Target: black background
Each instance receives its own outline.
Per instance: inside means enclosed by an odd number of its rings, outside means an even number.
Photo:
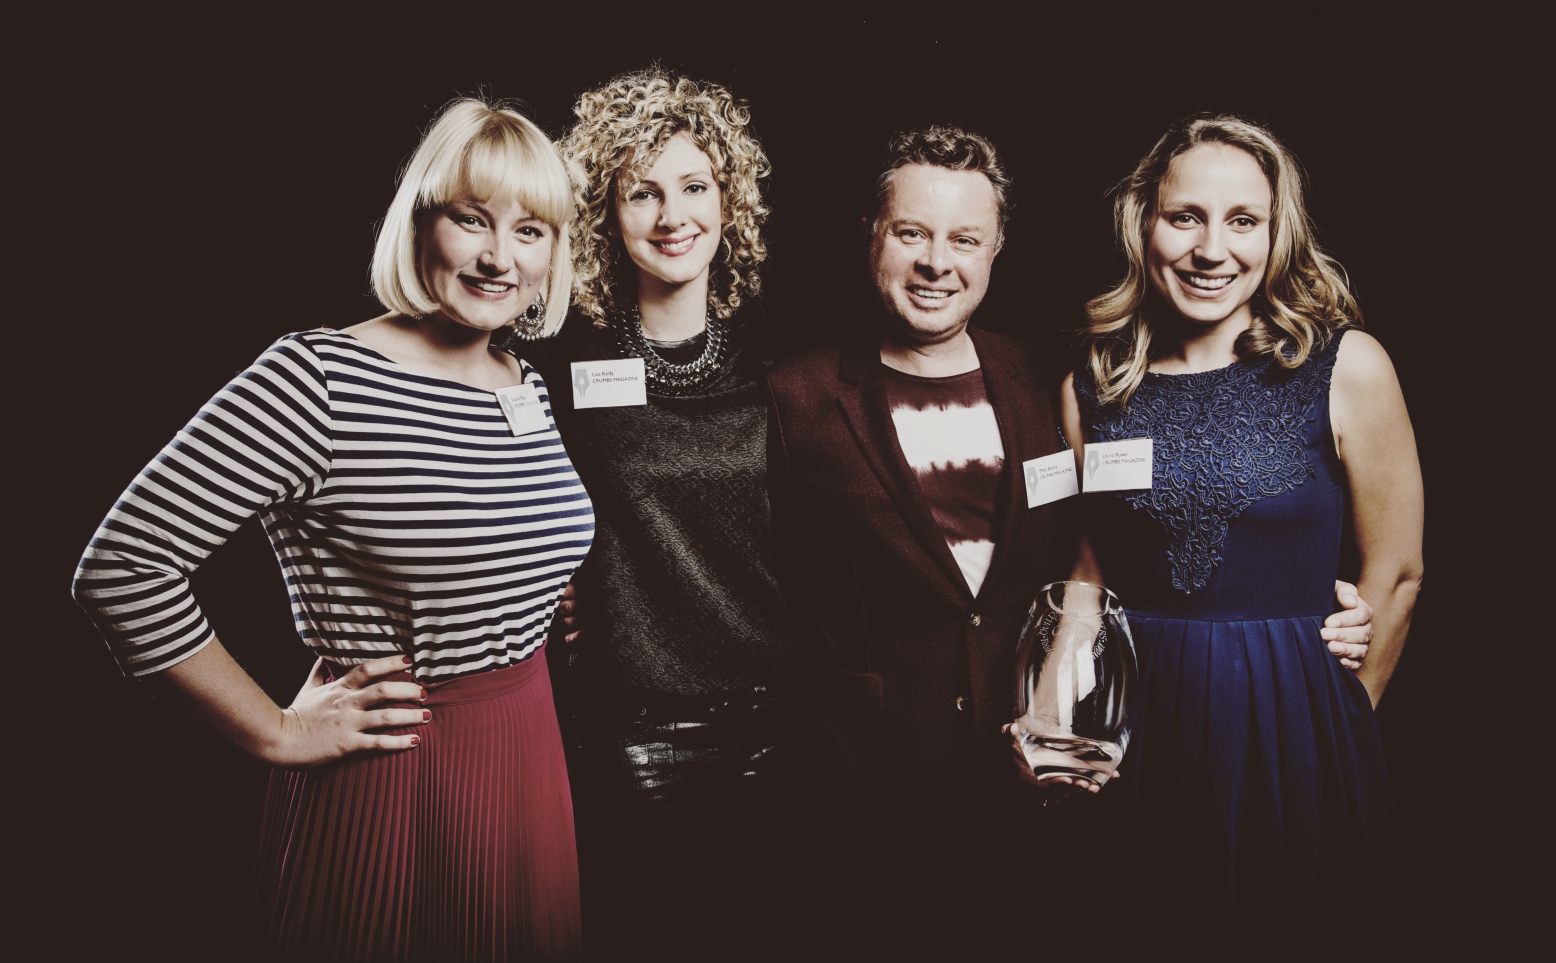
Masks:
[[[865,290],[859,196],[891,131],[948,121],[987,133],[1002,149],[1016,184],[1014,217],[978,322],[1060,349],[1085,300],[1117,277],[1107,192],[1171,121],[1198,110],[1233,111],[1273,128],[1305,163],[1320,240],[1347,267],[1372,330],[1393,357],[1414,418],[1428,492],[1427,583],[1403,663],[1381,709],[1407,848],[1406,912],[1378,919],[1404,945],[1504,936],[1526,907],[1501,880],[1534,846],[1519,787],[1532,774],[1516,709],[1530,684],[1521,652],[1496,638],[1519,602],[1476,586],[1521,572],[1493,538],[1501,497],[1472,466],[1490,436],[1496,367],[1538,368],[1537,349],[1520,356],[1525,319],[1491,303],[1509,265],[1504,218],[1478,220],[1518,176],[1499,160],[1518,138],[1488,113],[1529,93],[1516,55],[1451,23],[1364,31],[1346,21],[1146,23],[1121,12],[1083,22],[948,9],[918,25],[767,10],[758,21],[721,19],[706,8],[620,12],[580,8],[569,12],[589,40],[539,28],[520,9],[446,10],[399,31],[305,20],[202,23],[155,13],[90,24],[18,87],[15,150],[27,171],[12,182],[13,237],[31,252],[15,275],[11,406],[18,447],[44,456],[12,461],[13,502],[21,531],[13,603],[38,621],[13,639],[11,688],[23,695],[11,730],[26,774],[10,788],[24,811],[10,823],[22,854],[21,927],[57,958],[149,947],[165,959],[220,959],[240,931],[265,772],[139,684],[121,679],[92,627],[66,596],[75,561],[118,492],[206,398],[280,334],[321,325],[342,327],[380,313],[366,279],[373,238],[402,166],[434,110],[459,93],[521,98],[542,128],[560,135],[579,91],[652,62],[726,84],[747,101],[773,164],[766,312],[793,349],[856,324]],[[249,525],[197,575],[197,590],[223,641],[272,694],[285,702],[311,662],[293,633],[277,566],[256,525]],[[1336,913],[1367,914],[1378,894],[1335,893]]]

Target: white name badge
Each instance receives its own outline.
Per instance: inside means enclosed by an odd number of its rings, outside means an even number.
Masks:
[[[574,404],[575,409],[640,405],[647,404],[644,362],[640,357],[597,361],[572,362],[571,366]]]
[[[1084,451],[1084,487],[1087,492],[1096,491],[1146,489],[1152,488],[1153,442],[1149,437],[1086,445]]]
[[[495,393],[514,435],[520,436],[548,429],[551,425],[538,396],[538,392],[534,384],[524,383],[498,389]]]
[[[1073,452],[1066,450],[1024,462],[1023,467],[1028,507],[1033,508],[1078,494],[1078,481]]]

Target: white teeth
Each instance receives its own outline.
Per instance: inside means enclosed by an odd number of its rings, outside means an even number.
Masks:
[[[909,289],[916,296],[927,299],[942,299],[947,298],[952,294],[949,291],[926,289],[914,287]]]
[[[1180,275],[1186,278],[1192,286],[1203,289],[1218,289],[1224,287],[1234,279],[1232,276],[1209,278],[1193,275]]]
[[[509,285],[497,282],[476,281],[473,286],[490,293],[498,294],[506,292],[511,287]]]
[[[670,242],[656,242],[656,244],[662,251],[672,254],[679,254],[688,251],[692,246],[696,238],[693,236],[680,241]]]

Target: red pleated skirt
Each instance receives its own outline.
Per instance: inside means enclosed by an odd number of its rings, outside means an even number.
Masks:
[[[265,807],[255,907],[260,939],[276,959],[352,961],[495,961],[577,959],[580,928],[578,874],[570,790],[543,651],[522,664],[427,686],[431,722],[411,730],[422,736],[418,748],[394,753],[359,753],[320,769],[273,771]]]

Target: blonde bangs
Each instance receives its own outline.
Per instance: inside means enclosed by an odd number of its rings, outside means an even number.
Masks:
[[[418,266],[417,224],[422,212],[437,210],[460,197],[502,202],[514,200],[555,230],[552,257],[545,293],[546,313],[541,334],[555,333],[567,313],[572,273],[569,231],[575,210],[570,183],[559,154],[541,131],[516,111],[469,97],[453,101],[439,114],[408,164],[379,234],[371,274],[375,294],[387,308],[418,317],[437,311],[437,305],[423,286]]]
[[[458,163],[444,165],[424,183],[419,205],[424,209],[436,209],[460,197],[468,196],[484,201],[516,201],[537,217],[553,226],[565,227],[572,218],[573,204],[570,185],[550,143],[534,144],[513,126],[492,124],[470,141]]]

